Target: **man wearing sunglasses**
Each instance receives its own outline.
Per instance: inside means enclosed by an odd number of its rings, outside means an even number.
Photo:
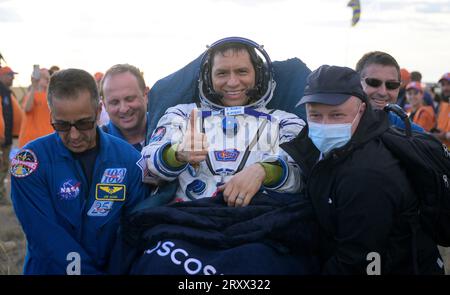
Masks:
[[[357,63],[356,70],[361,75],[361,83],[364,90],[373,109],[383,109],[386,104],[393,104],[397,103],[397,99],[399,94],[401,83],[400,67],[395,59],[390,55],[386,53],[378,51],[374,51],[365,54]],[[404,122],[396,115],[390,112],[389,119],[392,125],[404,129],[405,127]],[[415,124],[411,124],[413,130],[419,131],[423,131],[423,128]]]
[[[51,124],[56,132],[28,143],[15,157],[11,162],[12,186],[12,198],[15,211],[27,238],[27,254],[24,267],[24,274],[100,274],[105,272],[121,216],[127,213],[145,196],[146,192],[142,184],[143,168],[143,161],[138,151],[120,139],[102,132],[97,126],[97,119],[101,111],[98,92],[94,78],[86,71],[75,69],[66,69],[53,74],[50,80],[47,99],[51,114]]]

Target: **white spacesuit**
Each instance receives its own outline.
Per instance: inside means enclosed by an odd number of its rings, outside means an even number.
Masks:
[[[258,61],[262,72],[257,74],[258,82],[252,95],[256,98],[245,106],[226,107],[218,103],[212,90],[205,69],[209,57],[207,51],[203,59],[199,83],[200,103],[182,104],[169,108],[161,118],[151,137],[149,145],[144,148],[142,152],[147,163],[147,167],[153,176],[169,181],[179,180],[179,185],[176,195],[176,201],[183,201],[215,196],[218,185],[225,183],[235,174],[247,166],[258,162],[265,163],[277,163],[282,169],[282,174],[278,181],[269,186],[265,185],[260,189],[291,193],[298,192],[302,186],[299,168],[291,158],[281,149],[279,145],[296,137],[305,125],[304,121],[293,114],[278,110],[269,110],[264,106],[271,100],[276,83],[273,79],[270,59],[263,49],[251,40],[240,38],[226,38],[215,43],[209,49],[225,42],[242,42],[253,47],[261,53],[267,62]],[[187,164],[174,168],[164,161],[163,152],[167,147],[181,142],[189,124],[189,119],[191,112],[194,108],[199,108],[198,119],[195,125],[196,130],[205,134],[208,141],[208,155],[205,161],[200,162],[198,166]]]

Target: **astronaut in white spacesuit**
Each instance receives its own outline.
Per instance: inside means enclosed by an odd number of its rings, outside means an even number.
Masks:
[[[216,42],[207,49],[202,58],[198,84],[200,101],[196,103],[182,104],[169,108],[161,118],[151,137],[150,142],[142,151],[151,175],[167,181],[178,181],[179,185],[174,201],[185,201],[214,196],[221,191],[229,206],[247,206],[258,191],[264,192],[295,193],[301,190],[302,184],[299,168],[291,158],[278,145],[296,137],[305,125],[304,121],[293,114],[278,110],[268,110],[265,106],[271,100],[276,84],[273,78],[273,70],[269,56],[262,47],[250,40],[238,37],[229,37]]]

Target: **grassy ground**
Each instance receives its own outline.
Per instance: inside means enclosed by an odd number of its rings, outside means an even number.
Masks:
[[[446,247],[446,248],[443,247],[439,247],[439,250],[444,261],[446,273],[446,275],[450,275],[450,247]]]
[[[14,275],[21,274],[25,253],[25,249],[26,245],[25,238],[19,223],[12,208],[11,203],[6,205],[0,205],[0,275]]]

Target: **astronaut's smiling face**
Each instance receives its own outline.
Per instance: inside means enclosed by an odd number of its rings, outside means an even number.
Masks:
[[[229,49],[222,53],[217,51],[213,59],[212,72],[211,70],[213,88],[216,92],[223,95],[222,102],[224,106],[240,106],[247,105],[248,103],[247,91],[255,86],[255,71],[248,52],[244,49]]]

